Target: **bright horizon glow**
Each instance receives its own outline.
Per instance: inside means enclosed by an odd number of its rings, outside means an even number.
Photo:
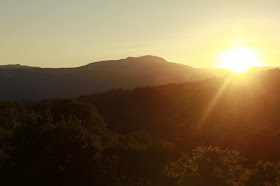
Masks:
[[[260,53],[255,50],[247,48],[234,48],[221,53],[220,58],[221,63],[219,67],[223,68],[227,68],[235,72],[240,73],[247,71],[250,67],[257,66],[262,66],[262,65],[259,58],[260,54]]]

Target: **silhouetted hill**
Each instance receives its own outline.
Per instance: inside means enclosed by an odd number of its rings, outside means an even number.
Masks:
[[[80,67],[74,68],[43,68],[14,65],[0,66],[0,84],[1,88],[0,95],[0,100],[15,99],[25,99],[36,100],[44,98],[69,97],[73,97],[111,90],[111,89],[122,88],[126,89],[147,86],[152,86],[170,83],[178,83],[201,80],[217,75],[217,73],[207,70],[203,70],[180,64],[172,63],[158,57],[152,56],[137,57],[139,58],[130,57],[125,59],[97,62]]]

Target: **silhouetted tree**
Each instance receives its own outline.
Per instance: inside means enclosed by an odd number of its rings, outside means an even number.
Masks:
[[[177,161],[170,163],[164,170],[164,174],[171,178],[175,178],[177,185],[239,185],[243,183],[248,177],[244,176],[245,169],[242,163],[246,159],[242,156],[240,156],[239,152],[226,149],[221,149],[217,147],[202,147],[200,146],[193,150],[191,154],[182,154],[181,158]]]

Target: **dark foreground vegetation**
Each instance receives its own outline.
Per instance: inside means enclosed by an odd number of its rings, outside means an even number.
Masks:
[[[219,92],[226,81],[219,79],[214,79],[201,82],[145,88],[130,90],[118,90],[75,99],[44,100],[37,102],[31,102],[9,101],[0,103],[0,172],[1,184],[6,185],[280,185],[280,151],[279,147],[280,137],[279,113],[280,105],[280,78],[278,71],[273,71],[254,79],[247,83],[230,83],[222,92],[210,112],[208,107]]]

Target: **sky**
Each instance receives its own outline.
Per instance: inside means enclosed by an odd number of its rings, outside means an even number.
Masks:
[[[280,0],[274,0],[140,0],[20,0],[0,0],[0,65],[13,64],[46,67],[74,67],[84,65],[96,61],[125,58],[130,56],[134,57],[146,55],[153,55],[162,57],[169,61],[197,67],[216,67],[219,62],[218,56],[223,52],[236,47],[250,48],[259,52],[262,63],[268,65],[280,65],[280,54],[279,50],[280,44]],[[233,41],[251,41],[249,42],[231,42]]]

